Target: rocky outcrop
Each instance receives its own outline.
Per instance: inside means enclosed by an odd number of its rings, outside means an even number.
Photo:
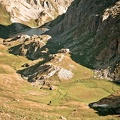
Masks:
[[[49,35],[44,35],[40,36],[42,35],[38,36],[36,35],[30,36],[32,37],[25,35],[23,35],[18,38],[16,38],[16,42],[17,41],[21,44],[19,44],[16,46],[11,47],[9,50],[9,52],[14,54],[17,55],[25,56],[30,59],[34,60],[39,58],[42,57],[40,58],[44,57],[45,54],[49,54],[48,50],[45,46],[47,41],[51,38]],[[9,43],[7,44],[11,43],[12,40],[6,42]],[[6,43],[5,41],[4,44]]]
[[[58,77],[61,79],[69,80],[69,79],[73,78],[73,73],[70,71],[66,69],[61,68],[59,72],[58,73]]]
[[[73,78],[74,74],[72,71],[74,70],[68,65],[65,66],[63,65],[65,60],[67,59],[71,59],[69,57],[68,58],[66,53],[65,55],[63,54],[60,53],[56,54],[52,55],[52,54],[48,56],[49,57],[43,60],[45,61],[39,62],[36,64],[24,69],[25,70],[19,71],[18,71],[22,76],[22,77],[27,79],[30,82],[35,82],[41,84],[42,82],[42,85],[44,80],[44,82],[46,81],[52,77],[53,80],[55,75],[56,77],[56,79],[59,80],[69,80]],[[69,62],[70,65],[72,66],[73,63]]]
[[[89,106],[94,109],[98,111],[100,115],[101,113],[103,115],[116,114],[120,114],[120,93],[116,93],[116,94],[111,95],[100,100],[98,102],[90,103]]]
[[[53,27],[51,29],[48,33],[48,34],[52,35],[53,41],[54,42],[58,43],[65,48],[69,48],[72,53],[71,55],[72,59],[81,64],[90,68],[98,70],[103,69],[109,68],[112,69],[112,74],[115,69],[114,68],[120,61],[120,49],[119,51],[120,45],[120,36],[119,32],[120,24],[119,20],[120,18],[120,1],[118,0],[107,1],[105,0],[101,1],[99,0],[95,1],[89,0],[75,0],[72,4],[67,11],[63,20]]]
[[[57,17],[57,16],[62,14],[65,13],[68,7],[72,1],[72,0],[65,1],[63,0],[60,1],[56,0],[0,0],[0,2],[4,7],[5,5],[5,7],[10,14],[11,20],[12,23],[16,22],[23,23],[30,22],[28,21],[33,22],[30,20],[36,20],[38,26],[39,26],[51,20],[52,20]]]
[[[109,67],[105,69],[94,70],[94,78],[103,79],[105,79],[117,82],[118,83],[120,83],[120,63],[117,63],[119,64],[115,64],[117,65],[112,68]]]

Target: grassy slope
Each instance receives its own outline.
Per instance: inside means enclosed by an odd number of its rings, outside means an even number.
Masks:
[[[117,116],[107,116],[105,117],[99,116],[92,110],[88,108],[88,103],[99,100],[99,99],[104,97],[110,94],[119,89],[119,86],[107,81],[101,80],[86,79],[86,80],[79,79],[78,74],[77,76],[74,80],[68,81],[63,81],[60,83],[56,85],[57,89],[52,91],[45,89],[40,90],[38,86],[34,86],[34,87],[25,81],[17,74],[16,73],[15,69],[21,69],[21,65],[27,62],[29,62],[26,58],[9,54],[8,54],[6,46],[0,45],[0,93],[1,91],[0,98],[0,119],[5,120],[10,120],[8,119],[17,120],[49,120],[59,120],[60,116],[64,116],[65,117],[69,119],[67,120],[75,120],[80,119],[85,120],[89,119],[96,120],[111,120],[109,119],[118,120]],[[46,105],[50,102],[51,100],[51,105]]]
[[[10,22],[10,18],[9,14],[4,7],[0,4],[0,23],[2,23],[4,25],[8,25],[12,22]]]

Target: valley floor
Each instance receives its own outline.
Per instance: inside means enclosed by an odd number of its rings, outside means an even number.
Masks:
[[[22,79],[20,75],[16,73],[16,70],[20,70],[22,65],[27,62],[31,62],[31,61],[24,57],[19,56],[15,56],[7,52],[8,48],[3,45],[0,45],[0,120],[61,120],[59,119],[66,120],[119,120],[120,116],[116,115],[112,115],[102,116],[98,115],[95,111],[89,108],[88,105],[90,103],[98,100],[102,98],[111,94],[120,89],[119,86],[109,81],[105,80],[97,80],[92,78],[86,79],[81,79],[77,78],[73,80],[64,81],[58,82],[55,84],[55,88],[54,90],[50,90],[47,88],[40,89],[40,85],[36,85],[29,83],[26,81]]]

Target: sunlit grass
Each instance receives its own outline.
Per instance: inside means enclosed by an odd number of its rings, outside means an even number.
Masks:
[[[2,23],[4,25],[8,25],[12,22],[10,22],[10,18],[9,14],[5,8],[3,8],[5,7],[0,4],[0,23]]]
[[[73,119],[74,120],[81,119],[85,120],[90,119],[96,120],[97,119],[103,120],[101,119],[107,120],[112,119],[117,120],[117,116],[108,116],[104,117],[100,116],[97,115],[94,110],[92,110],[88,107],[88,103],[96,101],[115,92],[115,91],[119,90],[119,86],[109,81],[93,79],[92,76],[92,71],[89,69],[74,63],[75,62],[71,61],[69,57],[63,62],[59,66],[63,66],[67,69],[70,67],[68,63],[72,64],[71,68],[73,73],[75,74],[73,79],[69,80],[63,80],[59,81],[57,75],[56,75],[50,79],[50,82],[53,82],[57,89],[53,90],[50,90],[47,88],[40,89],[40,85],[37,85],[31,84],[21,78],[20,75],[16,74],[16,70],[22,69],[21,65],[22,65],[27,62],[31,62],[27,58],[10,54],[8,52],[6,47],[1,45],[0,48],[1,55],[0,58],[0,66],[1,64],[0,71],[0,119],[7,120],[7,119],[18,120],[51,120],[55,120],[60,119],[60,115],[68,119],[69,120]]]

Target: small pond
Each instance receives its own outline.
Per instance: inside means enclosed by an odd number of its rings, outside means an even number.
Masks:
[[[50,29],[44,28],[29,28],[31,29],[22,30],[21,32],[10,34],[9,37],[17,37],[19,35],[30,35],[28,36],[36,35],[40,35],[44,33]]]

